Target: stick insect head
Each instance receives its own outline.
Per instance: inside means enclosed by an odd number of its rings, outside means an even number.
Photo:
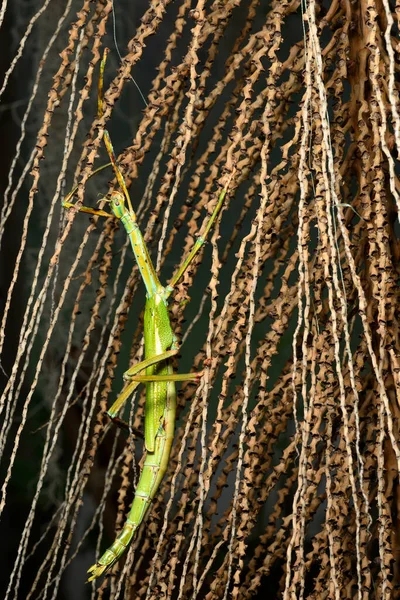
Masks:
[[[125,198],[123,193],[119,192],[114,192],[111,196],[110,201],[109,199],[111,209],[113,213],[116,218],[121,219],[127,211],[125,204]]]

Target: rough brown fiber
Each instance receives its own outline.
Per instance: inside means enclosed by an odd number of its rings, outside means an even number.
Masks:
[[[199,256],[177,286],[170,303],[172,324],[180,340],[191,329],[176,363],[177,370],[207,370],[200,384],[180,385],[176,434],[169,467],[148,519],[127,555],[98,586],[92,597],[157,600],[271,597],[285,600],[398,598],[400,593],[400,468],[399,227],[399,47],[398,38],[399,2],[365,0],[306,1],[303,38],[300,0],[147,1],[141,22],[130,35],[119,71],[107,63],[104,115],[98,120],[88,102],[96,97],[99,60],[111,29],[112,1],[76,2],[59,57],[53,58],[52,80],[34,147],[31,185],[15,275],[27,251],[26,245],[37,209],[49,214],[42,186],[55,190],[42,165],[60,172],[59,144],[69,110],[78,131],[67,173],[79,184],[77,201],[92,205],[116,185],[90,176],[101,151],[103,127],[111,129],[132,76],[145,69],[155,40],[160,63],[149,84],[148,103],[130,140],[115,144],[142,230],[164,283],[203,228],[223,185],[231,178],[222,218]],[[9,597],[22,598],[22,583],[30,588],[27,598],[58,597],[70,571],[64,572],[72,557],[75,566],[96,538],[101,552],[123,524],[139,469],[142,443],[112,432],[104,413],[122,386],[121,373],[143,355],[143,288],[123,234],[111,220],[88,223],[87,216],[70,211],[61,232],[55,222],[38,278],[40,289],[28,301],[17,360],[0,401],[6,420],[0,431],[0,447],[10,448],[5,465],[11,478],[16,478],[15,459],[23,452],[18,443],[35,411],[30,398],[41,384],[53,412],[45,435],[58,437],[53,459],[70,445],[68,483],[59,482],[59,510],[43,541],[34,538],[34,524],[51,474],[45,463],[32,488],[39,490],[33,515],[22,535]],[[130,416],[133,427],[142,429],[146,394],[142,391],[134,398]],[[31,582],[25,559],[34,546],[42,561]],[[80,43],[82,47],[75,103],[68,109]],[[1,484],[0,511],[11,502],[7,476]],[[392,50],[387,49],[387,5],[393,9]],[[46,363],[56,368],[57,383],[46,389]],[[52,358],[34,356],[37,345]],[[110,486],[106,499],[101,496],[105,484]]]

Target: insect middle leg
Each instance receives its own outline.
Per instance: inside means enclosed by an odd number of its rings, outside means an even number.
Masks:
[[[134,365],[123,374],[124,380],[146,383],[152,382],[171,381],[177,382],[182,381],[198,381],[203,374],[203,371],[183,374],[173,373],[174,374],[154,375],[150,375],[142,374],[142,371],[148,367],[159,363],[169,359],[176,355],[178,353],[178,349],[172,349],[165,352],[146,359]]]
[[[148,358],[134,365],[124,373],[124,379],[130,381],[107,412],[108,416],[117,423],[117,415],[125,403],[140,383],[147,383],[157,381],[198,381],[204,372],[196,372],[184,374],[179,374],[175,373],[160,375],[147,375],[143,373],[148,367],[166,360],[174,356],[178,353],[178,349],[172,349],[150,358]]]

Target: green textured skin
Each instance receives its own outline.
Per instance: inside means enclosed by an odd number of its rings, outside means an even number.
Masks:
[[[145,325],[144,330],[145,356],[147,358],[164,353],[172,347],[174,340],[166,302],[157,292],[154,296],[147,298],[145,307],[144,318]],[[175,382],[151,382],[146,385],[145,437],[146,450],[153,453],[155,446],[155,438],[160,425],[161,425],[165,410],[166,398],[175,395]],[[146,369],[146,375],[152,375],[173,374],[173,368],[170,360],[166,360],[151,366]]]
[[[145,427],[145,444],[147,452],[131,508],[126,522],[121,532],[95,565],[89,571],[91,575],[89,581],[102,574],[118,561],[126,550],[143,520],[159,487],[167,468],[173,440],[176,408],[176,393],[175,382],[151,382],[146,384]],[[145,358],[157,356],[174,347],[176,340],[171,327],[166,300],[167,293],[156,275],[140,231],[133,217],[125,207],[122,195],[117,193],[111,201],[111,208],[115,216],[121,220],[128,234],[147,292],[144,319]],[[173,374],[172,360],[168,359],[146,368],[146,375]]]
[[[98,576],[115,564],[124,553],[135,535],[149,508],[163,478],[167,468],[174,435],[174,429],[176,406],[175,386],[173,386],[173,392],[171,396],[168,392],[163,421],[156,435],[154,452],[147,452],[144,464],[135,494],[134,500],[124,527],[112,545],[104,553],[92,571],[94,577]]]

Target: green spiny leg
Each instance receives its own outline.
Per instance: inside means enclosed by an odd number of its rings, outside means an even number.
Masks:
[[[179,374],[149,375],[142,375],[140,372],[151,366],[166,360],[174,356],[178,353],[178,349],[172,349],[165,352],[144,360],[133,366],[125,372],[123,376],[125,380],[145,383],[152,382],[172,381],[176,382],[193,381],[197,381],[203,376],[203,371],[184,374]]]
[[[125,372],[123,376],[124,380],[132,380],[133,377],[148,367],[156,364],[164,360],[171,358],[177,354],[179,350],[173,348],[165,352],[145,359],[136,364],[131,367]],[[136,378],[135,381],[139,381]]]
[[[140,383],[163,382],[184,382],[188,381],[199,382],[199,381],[203,375],[204,371],[198,372],[193,372],[182,374],[174,373],[170,374],[152,375],[136,375],[131,377],[132,381]]]
[[[140,377],[127,385],[107,412],[108,416],[113,420],[116,418],[119,412],[127,400],[142,381]],[[144,360],[131,367],[124,375],[124,379],[132,379],[133,376],[150,366],[158,363],[163,360],[176,354],[178,350],[172,350],[165,353],[160,359],[160,356],[155,356]]]
[[[83,206],[78,207],[78,212],[81,212],[97,216],[112,218],[115,216],[104,211],[99,209],[94,209],[89,207]],[[62,204],[64,208],[73,208],[77,205],[66,200],[64,200]],[[70,195],[67,197],[71,197]]]
[[[113,422],[120,426],[129,429],[129,425],[120,419],[117,415],[125,403],[140,383],[159,382],[166,382],[193,381],[198,382],[204,372],[196,372],[185,374],[178,374],[148,375],[141,374],[146,368],[166,360],[174,356],[178,353],[178,349],[173,349],[156,356],[146,359],[134,365],[124,373],[123,377],[130,382],[121,393],[111,407],[108,409],[107,414]]]
[[[209,233],[215,222],[223,206],[226,194],[231,180],[233,176],[233,172],[220,194],[216,205],[207,222],[204,232],[201,236],[199,235],[193,247],[172,278],[166,289],[166,299],[171,294],[174,288],[204,244],[205,243]]]
[[[183,381],[191,381],[198,382],[204,372],[196,372],[185,374],[144,375],[140,373],[146,369],[146,368],[170,358],[177,354],[178,350],[174,349],[142,361],[133,366],[125,372],[123,376],[125,380],[131,381],[125,388],[107,412],[107,414],[116,425],[128,431],[132,432],[138,437],[143,437],[143,434],[137,430],[130,427],[130,425],[117,416],[123,406],[127,400],[133,393],[140,383],[147,383],[157,381],[172,381],[176,382]]]
[[[148,367],[161,362],[177,354],[178,350],[170,350],[162,354],[149,358],[148,358],[134,365],[124,373],[124,379],[132,381],[125,388],[107,412],[108,416],[112,419],[114,419],[124,404],[141,382],[157,381],[171,381],[171,375],[162,376],[146,376],[144,375],[136,377],[136,375]]]
[[[79,207],[79,212],[83,212],[96,215],[97,216],[110,217],[114,216],[102,210],[98,210],[90,208],[83,206]],[[75,204],[70,201],[76,193],[78,189],[78,184],[68,194],[63,201],[62,204],[64,208],[74,208]],[[113,165],[110,161],[109,163],[101,166],[96,169],[89,175],[88,179],[94,176],[101,171]]]

